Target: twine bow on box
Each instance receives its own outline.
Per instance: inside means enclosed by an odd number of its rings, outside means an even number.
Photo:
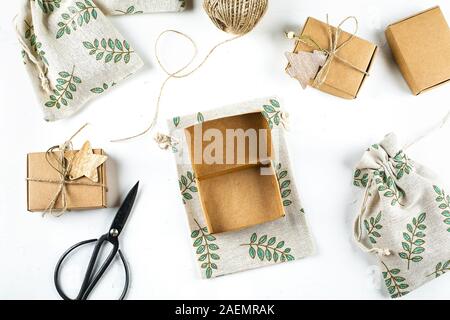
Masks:
[[[313,52],[286,53],[286,56],[289,61],[289,65],[287,71],[290,75],[300,81],[304,89],[312,78],[314,80],[311,86],[318,88],[324,83],[328,75],[332,61],[336,59],[348,66],[362,73],[367,76],[370,74],[367,71],[360,68],[342,57],[338,55],[339,51],[351,41],[358,31],[358,21],[355,16],[350,16],[341,21],[334,31],[329,22],[327,14],[326,22],[328,33],[329,49],[322,48],[316,41],[310,37],[305,35],[297,35],[292,31],[284,33],[288,39],[294,39],[310,47],[315,48]],[[348,39],[339,44],[339,40],[343,31],[341,28],[347,20],[353,20],[355,24],[355,29]]]
[[[73,151],[72,139],[88,125],[86,124],[78,130],[66,141],[61,145],[53,146],[46,151],[45,158],[47,162],[59,175],[59,179],[43,179],[27,178],[28,181],[57,184],[58,188],[44,212],[43,215],[49,213],[59,217],[68,210],[68,196],[67,185],[96,186],[106,188],[106,184],[102,183],[86,181],[75,181],[80,177],[72,175],[74,171],[73,165],[77,156],[66,157],[66,154]],[[62,208],[60,209],[55,209],[57,201],[61,196]],[[104,158],[100,159],[102,163],[106,160],[107,156],[100,156]],[[52,157],[55,161],[51,161]],[[88,145],[88,146],[90,150],[90,145]]]

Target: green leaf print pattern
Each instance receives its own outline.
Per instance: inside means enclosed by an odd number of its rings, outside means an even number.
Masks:
[[[175,127],[178,127],[179,123],[180,125],[180,120],[181,120],[179,116],[173,118],[173,123]]]
[[[63,0],[37,0],[37,2],[42,11],[46,14],[53,12],[56,8],[60,8],[61,2]]]
[[[24,50],[21,50],[21,55],[23,62],[24,66],[25,65],[27,64],[26,60],[27,54]]]
[[[201,262],[201,268],[205,270],[206,278],[211,278],[213,271],[218,269],[217,260],[220,260],[220,256],[215,252],[220,249],[216,244],[212,243],[217,239],[213,235],[209,234],[208,228],[200,226],[197,220],[193,219],[198,227],[198,229],[193,231],[191,235],[191,239],[195,239],[193,245],[196,249],[196,254],[199,256],[198,261]]]
[[[62,38],[65,34],[70,35],[73,31],[77,31],[78,27],[82,27],[84,24],[88,24],[92,19],[96,20],[98,15],[97,10],[98,8],[89,0],[84,0],[82,1],[77,1],[74,6],[68,6],[68,13],[66,12],[61,15],[62,19],[58,24],[59,28],[56,35],[56,39]]]
[[[270,105],[263,105],[263,109],[265,109],[261,112],[268,122],[271,129],[273,128],[274,124],[277,126],[281,123],[280,106],[279,102],[276,100],[272,99],[271,101],[270,99]]]
[[[289,187],[291,182],[290,180],[286,178],[288,174],[287,170],[283,169],[281,163],[279,163],[276,167],[276,175],[278,182],[280,190],[280,192],[283,202],[283,206],[287,207],[288,206],[292,204],[292,201],[288,199],[291,193],[291,189]]]
[[[394,206],[398,204],[403,207],[403,205],[400,200],[405,196],[403,190],[399,189],[395,183],[392,177],[386,175],[385,171],[374,170],[375,181],[378,186],[377,190],[385,196],[385,197],[392,198],[391,205]]]
[[[377,144],[373,144],[372,143],[371,148],[378,150],[379,149],[379,145]],[[366,148],[366,151],[370,151],[370,146],[367,150]]]
[[[439,262],[436,266],[434,272],[433,272],[426,277],[432,276],[436,276],[434,277],[436,278],[444,274],[448,271],[450,271],[450,260],[448,260],[444,262]]]
[[[183,202],[185,205],[187,200],[192,200],[193,198],[191,193],[195,193],[199,191],[195,185],[196,184],[195,179],[195,174],[189,171],[185,175],[181,175],[180,179],[179,180],[179,186],[182,197]]]
[[[34,32],[34,28],[31,24],[26,21],[24,21],[26,28],[25,35],[25,39],[29,40],[30,44],[32,50],[43,63],[48,66],[49,64],[45,56],[46,52],[42,50],[42,43],[38,41],[37,37]]]
[[[45,104],[46,107],[55,107],[59,109],[61,105],[68,106],[70,100],[73,100],[73,95],[77,90],[76,85],[82,83],[81,79],[74,74],[75,70],[75,66],[74,65],[70,73],[66,71],[58,72],[60,77],[56,80],[57,83],[53,91],[54,95],[50,95],[49,100]]]
[[[433,187],[438,196],[435,200],[439,203],[439,208],[443,210],[441,213],[444,217],[444,224],[449,225],[449,227],[446,231],[450,232],[450,210],[449,212],[450,206],[450,196],[446,194],[444,190],[434,185]]]
[[[397,155],[392,159],[395,163],[395,168],[397,171],[396,175],[397,179],[401,179],[402,178],[404,174],[410,174],[411,170],[412,170],[412,166],[410,162],[410,159],[405,155],[403,151],[401,151],[397,153]]]
[[[124,11],[122,10],[115,10],[115,11],[120,13],[123,14],[128,15],[137,14],[141,14],[144,12],[140,10],[135,10],[137,9],[133,6],[131,6],[129,7]]]
[[[290,254],[292,248],[286,248],[284,240],[277,242],[276,237],[267,238],[269,236],[264,235],[258,239],[257,234],[253,233],[250,238],[250,243],[241,244],[241,246],[249,246],[249,256],[254,260],[257,256],[260,261],[265,261],[282,262],[291,261],[295,260],[294,256]]]
[[[399,253],[400,258],[407,260],[407,269],[410,270],[410,263],[413,262],[417,263],[423,260],[423,257],[419,254],[421,254],[426,250],[423,246],[426,242],[422,239],[427,235],[423,232],[426,228],[424,222],[426,218],[426,213],[421,213],[417,218],[413,218],[412,224],[408,223],[407,226],[407,232],[404,232],[403,235],[404,242],[402,242],[402,246],[405,251]]]
[[[382,229],[382,225],[379,222],[381,221],[382,215],[381,210],[374,219],[374,217],[370,217],[369,220],[364,220],[364,225],[366,229],[369,240],[372,244],[376,244],[377,243],[376,238],[380,238],[382,236],[379,232],[380,229]]]
[[[123,60],[127,65],[131,59],[131,54],[135,52],[130,48],[129,43],[125,40],[121,41],[117,39],[107,39],[109,40],[103,38],[101,41],[99,39],[95,39],[92,43],[87,41],[83,42],[84,47],[89,50],[89,55],[95,55],[97,61],[104,59],[104,62],[107,63],[114,61],[115,64]]]
[[[203,123],[204,121],[204,117],[202,113],[200,112],[198,112],[197,115],[197,122],[199,123]]]
[[[363,175],[360,169],[356,169],[358,170],[355,170],[353,184],[358,187],[367,187],[368,179],[368,173],[364,173]]]
[[[93,93],[97,94],[101,94],[103,93],[110,88],[116,85],[115,81],[114,83],[113,81],[110,86],[106,83],[105,83],[101,86],[92,88],[90,91]]]
[[[410,287],[406,282],[405,278],[399,275],[401,270],[396,268],[394,269],[389,269],[387,265],[382,261],[381,262],[385,268],[385,270],[382,274],[388,291],[392,298],[398,298],[405,295],[410,292],[404,290]]]

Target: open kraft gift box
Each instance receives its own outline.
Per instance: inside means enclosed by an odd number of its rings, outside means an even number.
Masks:
[[[171,139],[178,142],[173,148],[177,163],[179,188],[188,217],[194,249],[203,277],[209,278],[266,265],[290,261],[313,254],[313,243],[306,222],[303,208],[299,199],[289,162],[283,129],[285,115],[277,99],[272,98],[252,101],[203,112],[184,117],[175,117],[169,121]]]
[[[260,112],[234,116],[213,120],[192,126],[185,129],[190,137],[190,156],[196,179],[202,207],[206,220],[208,228],[211,233],[218,233],[236,230],[281,218],[284,214],[281,195],[273,166],[270,160],[272,151],[270,129],[264,116]],[[226,156],[228,146],[233,147],[234,159],[227,164],[222,160],[223,164],[207,164],[204,157],[205,151],[215,142],[203,143],[202,135],[208,130],[218,130],[223,137],[222,150],[221,155]],[[238,161],[239,153],[238,144],[225,134],[227,129],[237,130],[260,129],[266,130],[263,135],[256,135],[255,144],[256,154],[250,155],[250,139],[245,139],[242,144],[244,153],[242,161]],[[196,151],[201,155],[198,165],[194,160]],[[261,159],[260,154],[261,149],[265,149],[267,156]],[[268,172],[262,176],[261,168],[266,168]],[[201,134],[195,134],[196,130]]]

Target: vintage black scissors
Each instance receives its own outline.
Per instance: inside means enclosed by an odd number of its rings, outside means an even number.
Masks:
[[[125,286],[119,299],[122,300],[124,299],[128,290],[130,276],[127,262],[123,254],[119,248],[119,243],[118,238],[129,216],[136,198],[139,182],[137,182],[135,186],[131,189],[120,207],[107,233],[103,235],[98,239],[93,239],[80,242],[69,248],[60,258],[55,268],[54,275],[54,280],[56,288],[60,296],[65,300],[86,300],[98,282],[110,265],[118,253],[124,267],[125,275]],[[71,299],[65,294],[60,285],[59,278],[60,269],[63,262],[72,251],[82,246],[93,242],[97,242],[95,246],[88,265],[79,293],[75,299]],[[113,248],[97,272],[93,272],[97,263],[98,257],[101,250],[107,243],[112,244]]]

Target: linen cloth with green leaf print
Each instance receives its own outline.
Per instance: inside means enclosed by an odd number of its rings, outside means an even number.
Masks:
[[[181,11],[185,6],[185,1],[175,0],[22,0],[23,5],[15,20],[18,39],[22,47],[22,55],[40,106],[43,111],[45,120],[52,121],[65,118],[76,112],[89,101],[99,95],[108,91],[119,82],[133,74],[143,66],[143,62],[128,40],[118,32],[107,17],[109,15],[131,15],[150,12]]]
[[[353,179],[354,185],[366,189],[361,210],[355,221],[355,236],[357,241],[365,251],[377,254],[379,258],[383,281],[389,294],[393,298],[398,298],[405,295],[427,282],[441,276],[450,270],[450,198],[443,184],[438,180],[437,176],[424,166],[410,159],[405,150],[399,146],[395,134],[388,134],[381,143],[372,145],[364,154],[355,171]]]
[[[202,277],[207,279],[250,269],[294,261],[313,254],[314,250],[314,244],[307,224],[305,211],[300,200],[292,168],[290,162],[284,134],[286,122],[285,114],[278,99],[274,98],[265,98],[222,107],[206,111],[200,111],[194,114],[181,117],[177,116],[168,121],[171,139],[177,143],[171,147],[177,161],[178,179],[180,190],[180,201],[184,206],[188,219],[192,249]],[[274,166],[282,199],[285,217],[276,220],[240,230],[214,234],[210,234],[202,208],[193,168],[189,154],[189,148],[184,129],[203,122],[211,120],[256,112],[261,112],[271,127],[272,144],[275,155]]]

